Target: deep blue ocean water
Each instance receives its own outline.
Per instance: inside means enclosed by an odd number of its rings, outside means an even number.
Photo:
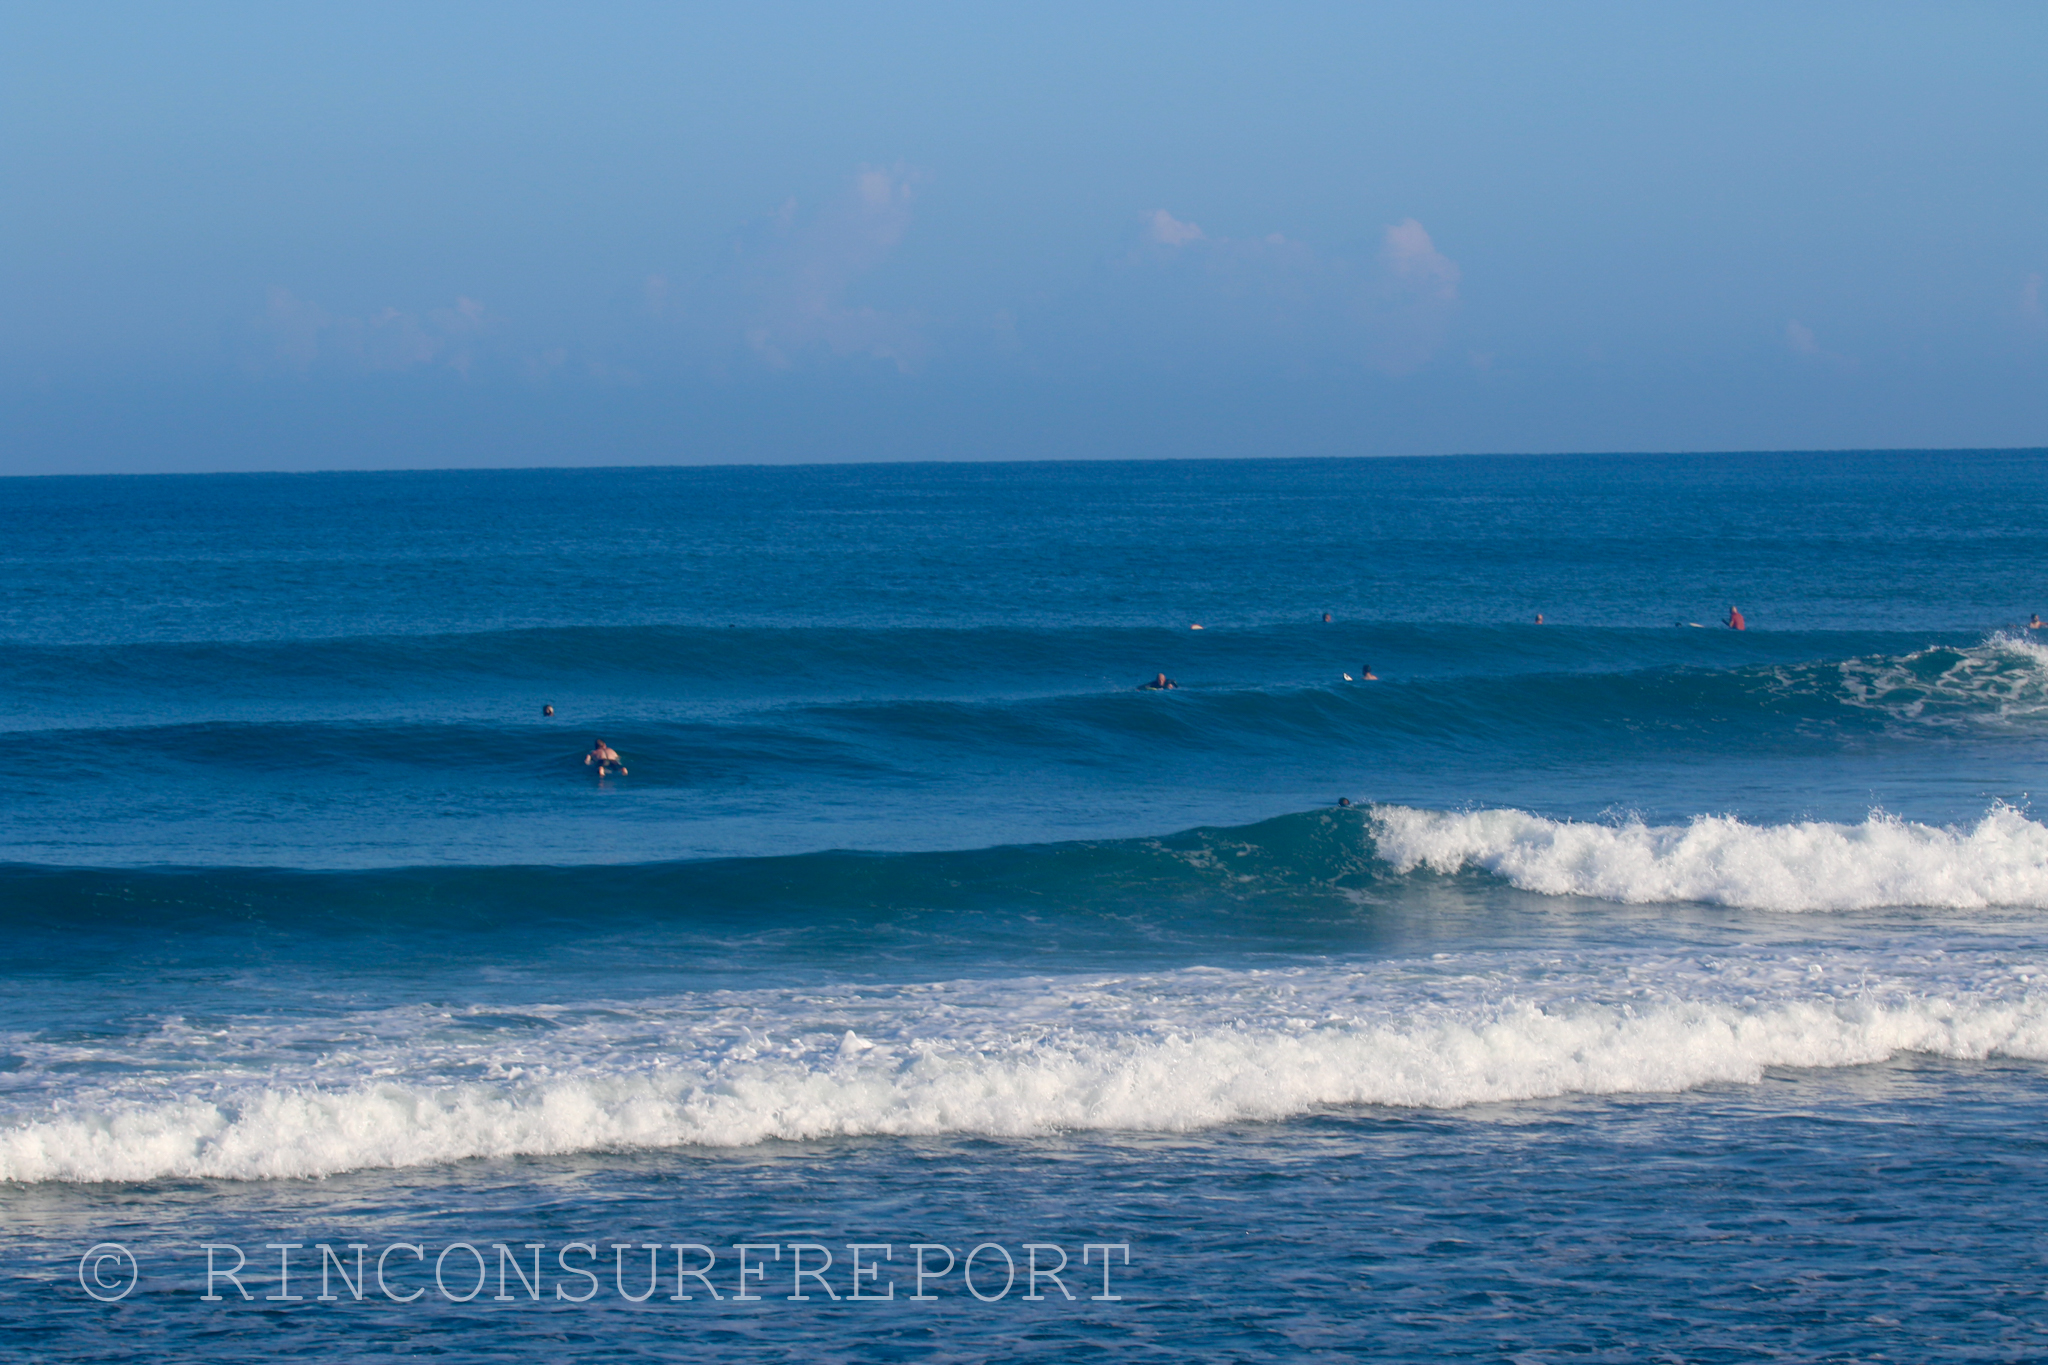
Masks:
[[[882,466],[4,480],[0,506],[0,1299],[10,1351],[35,1360],[445,1359],[2040,1360],[2048,1349],[2048,830],[2030,805],[2048,749],[2048,644],[2025,624],[2048,604],[2048,461],[2027,452]],[[601,778],[580,757],[601,736],[630,770]]]

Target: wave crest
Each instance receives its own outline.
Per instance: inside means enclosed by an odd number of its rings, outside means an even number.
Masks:
[[[2019,721],[2048,714],[2048,646],[2007,633],[1997,633],[1975,647],[1934,646],[1902,655],[1852,658],[1838,665],[1841,698],[1850,706],[1879,712],[1895,719],[1936,725]]]
[[[1450,813],[1377,805],[1368,814],[1379,855],[1398,874],[1424,867],[1447,875],[1471,867],[1501,877],[1519,888],[1550,895],[1576,895],[1625,903],[1696,902],[1788,912],[1860,910],[1885,907],[2048,908],[2048,829],[2009,806],[1997,805],[1966,830],[1917,824],[1877,811],[1858,826],[1814,821],[1758,827],[1729,816],[1698,816],[1686,825],[1652,826],[1636,821],[1617,825],[1551,820],[1518,809]]]

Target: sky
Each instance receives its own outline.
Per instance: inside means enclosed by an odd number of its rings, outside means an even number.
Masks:
[[[2048,7],[2037,3],[1092,5],[183,4],[12,4],[0,9],[0,474],[869,460],[1224,457],[2048,446]]]

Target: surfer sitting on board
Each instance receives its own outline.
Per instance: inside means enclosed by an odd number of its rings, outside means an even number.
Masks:
[[[1730,605],[1728,618],[1723,623],[1728,627],[1737,631],[1746,631],[1746,623],[1744,617],[1737,607]]]
[[[1160,690],[1177,689],[1178,684],[1161,672],[1156,676],[1155,680],[1139,685],[1139,690]]]
[[[601,738],[594,742],[593,749],[584,757],[586,765],[596,764],[600,777],[614,767],[620,775],[625,775],[627,770],[623,765],[618,753],[605,744]]]

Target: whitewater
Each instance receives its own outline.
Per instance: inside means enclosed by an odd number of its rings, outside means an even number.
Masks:
[[[0,1134],[0,1180],[131,1181],[171,1178],[274,1179],[492,1157],[875,1135],[981,1134],[1020,1137],[1070,1130],[1179,1131],[1347,1105],[1455,1107],[1576,1094],[1675,1091],[1712,1083],[1754,1083],[1767,1069],[1855,1066],[1906,1054],[2048,1060],[2048,951],[2017,961],[2010,950],[1958,952],[1909,935],[1875,947],[1763,952],[1742,943],[1702,952],[1447,953],[1356,967],[944,982],[846,991],[764,991],[459,1012],[407,1008],[290,1024],[243,1018],[199,1029],[181,1018],[93,1058],[128,1081],[64,1079],[80,1050],[14,1038],[18,1083],[37,1080],[58,1113],[16,1117]]]
[[[1612,824],[1551,820],[1513,809],[1451,813],[1375,805],[1370,812],[1378,854],[1398,873],[1424,868],[1449,875],[1468,867],[1491,873],[1520,888],[1550,895],[1576,895],[1633,904],[1688,901],[1789,912],[1857,910],[1883,907],[2048,908],[2048,829],[2012,807],[1997,806],[1968,827],[1932,827],[1876,811],[1856,825],[1811,821],[1760,827],[1730,816],[1699,815],[1684,825]]]

